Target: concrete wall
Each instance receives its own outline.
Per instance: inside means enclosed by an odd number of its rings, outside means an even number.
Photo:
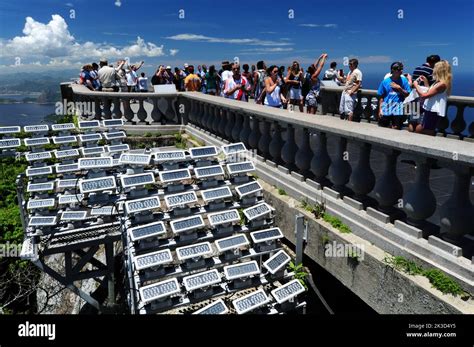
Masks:
[[[263,181],[259,180],[265,190],[265,200],[277,210],[276,222],[290,242],[295,243],[294,226],[296,214],[302,213],[308,222],[308,239],[304,252],[312,259],[329,272],[377,312],[387,314],[437,314],[474,313],[474,300],[464,301],[459,297],[444,294],[432,287],[427,278],[420,276],[407,275],[388,266],[383,260],[387,254],[367,241],[353,234],[343,234],[321,219],[316,219],[300,207],[300,202],[290,197],[283,195],[279,195],[276,189]],[[325,257],[324,241],[331,243],[335,241],[338,243],[364,245],[364,258],[358,261],[345,257]]]

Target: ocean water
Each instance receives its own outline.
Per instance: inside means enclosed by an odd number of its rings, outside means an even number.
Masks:
[[[55,112],[55,104],[46,104],[24,103],[16,103],[14,104],[0,104],[0,126],[6,126],[17,125],[21,126],[33,124],[40,124],[45,122],[44,117]]]

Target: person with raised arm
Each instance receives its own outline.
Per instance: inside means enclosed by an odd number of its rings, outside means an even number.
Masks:
[[[308,93],[305,99],[306,100],[307,112],[309,114],[316,114],[317,108],[317,98],[319,97],[320,89],[320,85],[321,87],[319,76],[322,70],[328,56],[326,53],[323,53],[314,64],[310,65],[308,69],[309,77],[310,88]]]

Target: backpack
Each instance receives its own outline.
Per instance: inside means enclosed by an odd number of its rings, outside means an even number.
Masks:
[[[311,89],[311,75],[308,73],[306,73],[304,77],[304,82],[302,85],[302,92],[303,98],[306,98],[307,94],[308,94],[310,89]]]
[[[265,71],[263,70],[257,70],[258,76],[257,84],[256,88],[255,95],[256,100],[258,100],[262,93],[262,92],[265,88],[265,79],[267,76]]]

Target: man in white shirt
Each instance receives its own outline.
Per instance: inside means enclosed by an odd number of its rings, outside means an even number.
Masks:
[[[220,77],[221,79],[220,88],[221,92],[221,96],[225,96],[224,93],[224,87],[225,83],[228,79],[232,77],[233,74],[232,73],[231,69],[232,65],[227,61],[223,61],[225,62],[222,62],[222,66],[223,70]]]
[[[337,77],[337,73],[336,66],[337,68],[337,63],[333,61],[330,65],[330,69],[326,70],[324,74],[323,80],[325,80],[330,81],[328,80],[336,81]]]
[[[341,98],[339,109],[340,115],[352,122],[353,118],[353,115],[356,103],[356,97],[357,91],[361,88],[362,78],[362,72],[358,68],[358,59],[349,59],[349,65],[350,73],[345,77],[336,77],[340,82],[344,83],[344,89],[342,93]]]
[[[225,81],[224,88],[224,97],[236,100],[247,101],[249,93],[251,89],[251,85],[250,85],[245,77],[241,75],[240,70],[240,65],[236,62],[232,67],[233,75]]]
[[[138,78],[138,84],[140,93],[141,92],[148,92],[148,78],[146,77],[144,72],[142,72],[140,78]]]

